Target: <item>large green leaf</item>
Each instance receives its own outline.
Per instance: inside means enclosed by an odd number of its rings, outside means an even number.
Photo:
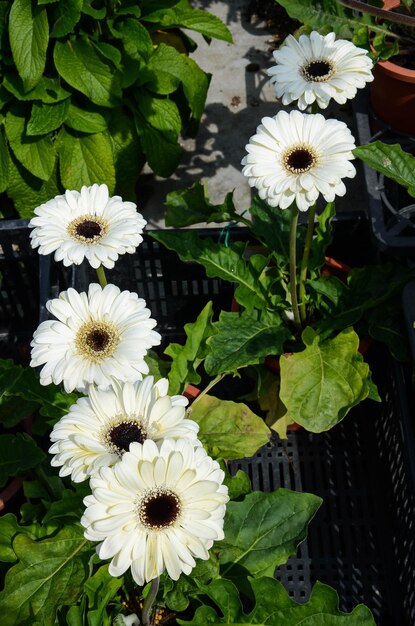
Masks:
[[[194,261],[203,265],[208,276],[221,278],[231,282],[237,283],[244,289],[242,298],[237,299],[239,303],[251,308],[253,300],[267,304],[267,293],[262,291],[258,279],[258,274],[253,266],[245,261],[243,257],[243,251],[244,245],[235,244],[228,246],[216,243],[210,238],[201,239],[193,229],[179,232],[165,231],[151,232],[151,236],[162,243],[168,248],[176,251],[182,261]]]
[[[317,217],[314,236],[311,244],[310,255],[308,265],[310,271],[318,271],[324,264],[326,251],[333,238],[333,234],[331,222],[336,213],[335,206],[333,202],[327,203],[324,209]]]
[[[88,39],[75,39],[64,42],[56,41],[54,51],[54,62],[59,73],[68,84],[85,95],[96,104],[107,107],[113,107],[119,104],[121,96],[121,83],[119,74],[110,63],[102,57]]]
[[[176,79],[182,82],[185,95],[194,118],[199,119],[203,113],[209,81],[207,76],[201,69],[196,62],[185,54],[179,53],[174,47],[166,45],[162,43],[158,46],[149,60],[147,65],[140,73],[139,80],[150,90],[160,94],[169,93],[176,84]],[[171,77],[173,77],[173,83],[171,83]]]
[[[302,338],[306,347],[303,351],[280,358],[281,381],[280,394],[282,401],[287,408],[287,415],[293,420],[313,432],[320,432],[328,430],[344,418],[349,410],[368,396],[370,391],[370,370],[358,351],[359,338],[352,328],[346,329],[333,338],[324,341],[308,326],[303,332]]]
[[[60,176],[64,187],[68,189],[80,189],[82,185],[91,185],[95,183],[106,183],[111,194],[115,186],[115,170],[111,139],[108,131],[87,135],[82,135],[67,131],[63,128],[59,133],[58,144]]]
[[[7,190],[8,196],[12,198],[16,209],[21,217],[26,219],[33,217],[33,211],[36,207],[52,198],[62,192],[62,188],[58,188],[58,184],[56,172],[56,167],[49,180],[45,182],[34,176],[18,162],[12,154],[9,164],[9,184]]]
[[[176,138],[172,137],[170,132],[166,133],[155,128],[149,124],[139,111],[136,111],[135,117],[136,129],[139,136],[142,148],[146,156],[149,165],[154,172],[163,177],[169,177],[175,170],[179,163],[183,153],[183,149],[178,143]]]
[[[74,28],[80,19],[83,0],[65,0],[65,3],[57,2],[50,12],[51,18],[51,30],[50,37],[63,37],[74,32]]]
[[[13,74],[8,74],[4,77],[2,85],[18,100],[25,101],[34,101],[38,100],[47,104],[52,104],[64,100],[70,96],[71,92],[61,86],[59,79],[47,78],[43,76],[34,88],[27,92],[25,90],[21,78]]]
[[[307,602],[299,604],[292,600],[280,582],[270,577],[263,577],[250,580],[255,601],[255,606],[249,614],[244,612],[238,589],[230,580],[215,580],[204,589],[207,594],[220,610],[221,617],[213,607],[206,605],[198,608],[192,621],[177,620],[184,626],[226,625],[291,626],[376,626],[370,610],[363,605],[356,606],[351,613],[347,614],[339,610],[339,599],[335,590],[328,586],[318,582],[313,587],[310,598]]]
[[[230,401],[221,400],[213,396],[205,395],[194,401],[191,408],[190,417],[199,424],[199,431],[198,436],[213,458],[222,458],[233,460],[253,456],[257,450],[268,442],[270,436],[270,432],[263,419],[251,411],[247,405]]]
[[[405,187],[411,196],[415,196],[415,157],[411,154],[403,150],[399,144],[386,144],[380,141],[376,141],[367,145],[358,147],[353,150],[354,155],[361,159],[372,168]]]
[[[172,141],[176,141],[181,129],[181,120],[178,108],[174,101],[166,98],[156,97],[142,89],[137,100],[137,106],[143,116],[151,126],[171,137]]]
[[[283,343],[291,337],[291,332],[282,322],[281,317],[277,315],[264,315],[258,320],[250,314],[245,312],[241,314],[222,311],[219,320],[215,325],[217,332],[209,341],[209,353],[205,361],[205,368],[208,374],[213,375],[235,372],[238,368],[262,363],[266,356],[283,353]]]
[[[217,17],[205,10],[191,9],[179,7],[173,7],[169,9],[165,8],[143,15],[142,19],[145,21],[158,23],[161,27],[166,28],[182,27],[202,33],[204,36],[219,39],[231,43],[232,41],[232,34],[223,22]]]
[[[108,126],[106,116],[101,111],[95,110],[89,104],[86,108],[81,108],[70,102],[68,112],[65,121],[65,125],[74,130],[77,131],[89,134],[98,133],[107,129]]]
[[[50,105],[42,103],[34,103],[32,107],[31,116],[27,125],[27,135],[31,136],[36,135],[44,135],[59,128],[66,119],[70,106],[69,98],[58,103]]]
[[[263,242],[274,256],[277,261],[279,267],[283,269],[288,265],[289,255],[289,245],[291,214],[290,210],[284,210],[277,207],[271,207],[263,200],[256,196],[253,201],[250,210],[253,219],[251,229],[260,242]],[[297,240],[301,235],[297,233]]]
[[[5,562],[16,562],[18,558],[13,548],[13,541],[17,534],[27,534],[33,539],[39,539],[45,537],[55,530],[54,526],[37,524],[23,525],[19,525],[15,516],[9,512],[0,516],[0,561]]]
[[[83,536],[83,529],[78,525],[69,525],[53,537],[34,542],[28,535],[18,534],[13,543],[13,548],[19,560],[6,574],[5,587],[0,594],[0,608],[3,626],[21,626],[30,622],[45,626],[54,626],[57,609],[62,606],[74,604],[82,592],[83,585],[89,576],[87,563],[93,549],[91,545]]]
[[[53,173],[56,157],[56,152],[54,144],[49,136],[40,138],[27,135],[26,130],[25,131],[26,119],[23,112],[17,107],[7,113],[5,126],[7,139],[14,154],[21,164],[33,175],[44,181],[48,181]]]
[[[44,452],[40,449],[32,438],[27,433],[18,433],[16,434],[6,434],[0,435],[0,488],[5,485],[9,477],[21,474],[39,464],[45,457]]]
[[[207,185],[197,181],[190,188],[171,192],[167,194],[165,203],[167,210],[165,217],[166,226],[184,227],[195,224],[216,222],[217,223],[228,222],[238,217],[236,213],[233,201],[233,193],[229,192],[226,196],[222,204],[215,205],[210,202],[207,191]]]
[[[136,184],[137,178],[145,162],[145,158],[136,130],[135,125],[131,118],[123,115],[121,110],[115,109],[109,128],[113,148],[115,172],[116,172],[116,193],[120,195],[126,200],[137,201]]]
[[[172,343],[166,348],[165,353],[172,358],[171,368],[169,374],[169,393],[174,394],[181,393],[189,383],[193,383],[198,384],[201,379],[200,375],[195,370],[205,357],[208,351],[206,344],[206,340],[215,332],[212,322],[212,302],[208,302],[194,323],[185,324],[184,328],[187,338],[184,345]]]
[[[12,53],[17,69],[27,91],[36,85],[42,76],[46,62],[46,54],[49,37],[48,19],[46,9],[41,7],[35,7],[33,0],[14,0],[10,10],[9,23],[9,36]]]
[[[60,387],[52,384],[47,386],[40,385],[39,376],[33,368],[25,368],[19,365],[14,364],[13,360],[0,360],[0,414],[1,416],[3,407],[12,397],[17,397],[34,404],[40,408],[42,414],[52,419],[58,419],[64,415],[70,406],[75,403],[78,397],[75,393],[68,394],[61,391]]]
[[[216,544],[222,569],[221,576],[232,579],[247,575],[256,576],[273,576],[276,567],[286,562],[289,557],[295,553],[299,544],[306,537],[307,527],[322,503],[321,498],[312,494],[296,492],[281,488],[271,493],[252,492],[241,501],[228,503],[226,512],[224,530],[225,536],[224,540]]]
[[[85,584],[85,592],[88,598],[88,626],[106,626],[112,624],[112,620],[109,620],[107,615],[106,610],[110,602],[115,599],[118,591],[123,583],[123,578],[115,578],[108,573],[108,565],[102,565],[94,575],[89,578]]]

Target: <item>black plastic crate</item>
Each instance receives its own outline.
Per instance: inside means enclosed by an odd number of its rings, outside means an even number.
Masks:
[[[413,626],[415,622],[415,452],[412,414],[413,406],[409,404],[407,374],[400,365],[375,349],[371,365],[383,399],[382,405],[367,401],[352,410],[341,423],[328,432],[316,435],[303,430],[289,433],[287,442],[276,438],[252,458],[230,463],[231,473],[241,469],[247,472],[254,488],[269,491],[282,487],[313,493],[323,498],[323,505],[309,526],[308,539],[300,546],[298,554],[277,570],[276,576],[295,600],[300,602],[308,598],[312,584],[319,580],[332,586],[339,592],[341,609],[349,611],[360,602],[367,604],[373,612],[378,626]]]
[[[31,248],[29,235],[28,220],[15,219],[17,220],[0,220],[0,354],[2,358],[13,358],[20,362],[26,362],[28,358],[31,336],[38,322],[39,310],[39,295],[38,254]]]
[[[372,169],[362,162],[366,187],[368,196],[368,211],[372,233],[380,249],[396,256],[415,256],[415,198],[411,197],[403,187]],[[357,143],[362,146],[377,140],[390,144],[399,144],[406,151],[415,155],[415,137],[400,132],[387,125],[374,114],[370,106],[367,90],[360,90],[357,96],[353,101],[353,109],[357,134]]]

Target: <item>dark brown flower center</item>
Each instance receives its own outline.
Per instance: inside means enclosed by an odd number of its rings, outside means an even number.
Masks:
[[[136,442],[143,444],[147,438],[147,434],[144,428],[138,423],[134,421],[125,420],[111,428],[106,437],[111,447],[115,447],[120,452],[128,451],[131,443]]]
[[[106,220],[99,216],[91,214],[89,215],[83,215],[70,222],[67,228],[69,235],[79,243],[87,245],[95,244],[102,240],[103,237],[107,234],[109,226]]]
[[[115,350],[118,343],[119,335],[115,327],[112,323],[108,322],[95,321],[91,320],[82,325],[78,331],[75,339],[75,343],[78,353],[82,355],[92,362],[98,362],[112,355]]]
[[[94,221],[88,220],[82,222],[75,227],[75,231],[78,236],[87,239],[92,239],[100,235],[102,230],[101,225]]]
[[[181,504],[180,500],[176,494],[167,488],[157,487],[146,494],[140,503],[138,513],[140,521],[144,526],[154,529],[161,529],[166,528],[174,524],[178,518],[181,512]]]
[[[322,59],[317,59],[312,61],[311,61],[302,67],[301,72],[305,80],[309,82],[324,82],[330,79],[334,72],[334,67],[331,61],[326,60]]]
[[[294,174],[300,174],[308,171],[317,163],[317,156],[314,150],[310,146],[304,145],[298,145],[289,149],[283,154],[282,161],[285,169]]]

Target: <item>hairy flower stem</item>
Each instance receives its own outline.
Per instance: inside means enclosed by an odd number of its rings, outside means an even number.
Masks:
[[[192,405],[192,406],[200,400],[204,395],[208,393],[212,387],[222,380],[222,379],[225,375],[225,373],[223,373],[218,375],[201,391],[201,393],[193,400]]]
[[[289,245],[290,251],[290,289],[292,306],[295,326],[299,329],[301,329],[301,321],[299,313],[297,294],[297,278],[296,255],[297,226],[298,222],[299,211],[296,205],[294,203],[291,208],[291,214],[290,237]]]
[[[308,263],[314,230],[314,226],[316,210],[316,204],[310,207],[309,212],[308,222],[305,242],[303,254],[300,269],[299,298],[299,305],[300,317],[303,325],[306,321],[306,305],[305,298],[306,292],[305,287],[305,283],[307,276]]]
[[[150,590],[144,602],[144,605],[142,611],[142,618],[141,622],[143,626],[149,626],[150,622],[151,614],[154,602],[156,598],[158,592],[160,579],[157,577],[151,581],[151,585]]]
[[[104,269],[102,265],[100,265],[96,270],[97,275],[100,286],[103,288],[107,285],[107,280],[106,278]]]

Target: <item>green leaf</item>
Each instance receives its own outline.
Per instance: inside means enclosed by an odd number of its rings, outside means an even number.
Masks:
[[[356,606],[350,614],[339,611],[339,599],[336,591],[323,583],[317,582],[314,586],[308,601],[300,604],[291,599],[281,583],[273,578],[262,577],[250,580],[255,601],[255,606],[248,615],[244,612],[238,589],[230,580],[216,580],[204,589],[207,594],[220,610],[223,616],[219,617],[215,609],[208,605],[198,608],[193,619],[189,621],[177,620],[184,626],[204,626],[208,624],[215,626],[220,624],[231,625],[256,625],[263,626],[267,625],[290,626],[376,626],[370,610],[363,605]]]
[[[50,13],[51,17],[50,21],[52,25],[51,30],[50,37],[55,38],[64,37],[73,33],[74,28],[80,19],[83,0],[65,0],[65,3],[57,2]]]
[[[169,393],[173,395],[182,392],[188,384],[193,383],[198,384],[201,380],[200,376],[196,371],[197,367],[205,357],[208,351],[206,344],[206,340],[215,332],[212,323],[212,302],[208,302],[194,323],[189,323],[184,326],[184,330],[187,336],[186,343],[183,345],[171,343],[165,350],[165,354],[172,358],[171,368],[169,374]]]
[[[311,271],[319,270],[324,265],[326,250],[332,241],[333,237],[331,222],[336,213],[334,201],[330,203],[327,203],[322,213],[317,216],[317,222],[315,228],[315,235],[312,241],[308,266]]]
[[[78,397],[75,393],[68,394],[61,391],[60,387],[51,384],[47,386],[42,386],[39,381],[39,377],[36,371],[31,368],[25,368],[19,365],[14,364],[12,360],[0,360],[0,404],[1,406],[11,398],[16,397],[22,398],[28,402],[34,403],[41,408],[41,413],[52,419],[58,419],[64,415],[70,406],[75,403]]]
[[[335,276],[322,276],[314,280],[307,281],[307,286],[311,288],[315,293],[325,297],[336,306],[340,306],[346,290],[346,287],[342,281]]]
[[[361,31],[363,26],[370,24],[370,30],[386,34],[391,33],[389,29],[378,24],[371,16],[367,15],[360,21],[355,16],[352,9],[346,8],[335,0],[315,0],[311,3],[310,0],[277,0],[278,4],[284,7],[290,17],[297,20],[311,29],[319,31],[322,35],[334,31],[339,38],[351,39],[355,31]]]
[[[15,515],[8,513],[0,516],[0,561],[7,562],[16,562],[18,558],[13,548],[13,540],[17,534],[26,534],[33,539],[37,539],[45,537],[54,530],[52,526],[48,525],[33,524],[26,526],[19,525],[15,516]]]
[[[4,77],[3,84],[4,87],[19,100],[26,101],[34,101],[39,100],[47,104],[52,104],[68,98],[71,94],[68,90],[61,86],[59,80],[50,78],[42,77],[35,87],[28,92],[25,92],[22,80],[17,75],[9,74]]]
[[[170,363],[165,360],[161,359],[159,355],[155,351],[150,349],[145,356],[144,359],[149,368],[149,375],[153,376],[155,381],[157,381],[162,378],[167,377],[170,370]]]
[[[261,301],[267,305],[267,294],[262,292],[258,280],[258,275],[253,266],[246,263],[243,257],[243,245],[234,244],[230,247],[216,243],[210,238],[201,239],[195,231],[190,229],[181,232],[161,231],[150,233],[152,237],[170,249],[174,250],[183,261],[194,261],[204,266],[209,277],[217,277],[228,281],[237,283],[244,288],[244,297],[237,301],[251,307],[252,299]]]
[[[253,201],[250,210],[253,219],[251,229],[254,235],[261,241],[265,243],[276,259],[279,267],[283,270],[288,266],[289,254],[289,241],[291,216],[289,211],[270,206],[263,200],[256,196]],[[297,240],[301,234],[297,232]]]
[[[3,126],[1,124],[0,129],[0,193],[4,191],[7,188],[9,180],[9,155],[6,138]]]
[[[21,474],[39,464],[46,456],[31,437],[25,433],[18,433],[16,434],[6,434],[0,435],[0,488],[5,485],[9,477]]]
[[[115,192],[125,199],[136,202],[137,198],[136,190],[135,190],[137,178],[145,162],[145,159],[134,124],[131,118],[122,114],[122,110],[115,109],[113,118],[109,128],[109,132],[111,137],[114,157],[114,163],[116,175],[116,187]]]
[[[276,567],[286,562],[288,558],[296,552],[298,545],[306,538],[307,527],[322,503],[321,498],[309,493],[298,493],[281,488],[271,493],[255,492],[247,495],[243,501],[229,502],[226,511],[224,528],[225,538],[216,544],[222,569],[222,576],[231,579],[238,579],[241,575],[262,576],[273,576]]]
[[[63,186],[67,189],[80,189],[82,185],[90,185],[97,183],[105,182],[109,188],[110,194],[114,192],[115,182],[115,170],[111,139],[108,131],[89,135],[80,135],[67,131],[63,128],[59,133],[58,144],[60,174]]]
[[[142,115],[150,125],[168,135],[175,142],[181,129],[181,120],[178,108],[174,101],[164,98],[155,97],[142,89],[137,99],[137,105]]]
[[[180,7],[174,7],[169,9],[164,8],[145,15],[141,18],[146,21],[155,22],[159,23],[161,27],[166,28],[182,27],[199,32],[207,37],[219,39],[232,44],[232,34],[223,22],[217,17],[205,10],[191,9],[184,9]]]
[[[141,144],[149,165],[154,172],[160,176],[164,177],[168,177],[174,172],[178,165],[182,156],[183,150],[174,138],[171,137],[151,126],[141,114],[138,110],[135,115],[136,129],[140,139]]]
[[[97,20],[101,20],[105,18],[106,14],[106,10],[107,11],[105,6],[98,9],[96,9],[92,6],[93,0],[83,0],[82,8],[82,12],[92,17]]]
[[[85,482],[80,484],[75,485],[75,489],[65,489],[62,493],[61,498],[52,502],[48,507],[48,511],[41,522],[46,523],[56,520],[61,524],[69,522],[75,522],[79,520],[84,511],[83,501],[84,497],[90,494],[90,490],[88,484]]]
[[[89,134],[98,133],[107,129],[108,125],[105,115],[89,106],[85,108],[81,108],[71,103],[70,102],[68,112],[65,121],[65,125],[76,131],[87,133]]]
[[[281,380],[280,397],[287,409],[288,416],[311,432],[320,432],[328,430],[344,418],[349,410],[368,396],[370,376],[369,366],[363,362],[363,358],[358,351],[359,338],[352,328],[346,329],[333,338],[324,341],[308,326],[303,332],[302,338],[306,346],[305,350],[280,358]]]
[[[186,610],[189,605],[191,599],[196,598],[203,593],[201,587],[208,584],[213,580],[219,578],[219,562],[213,551],[210,551],[209,560],[197,560],[196,565],[188,576],[182,574],[177,582],[173,585],[171,579],[165,582],[164,588],[168,587],[169,582],[172,585],[165,595],[165,598],[168,608],[175,612],[182,612]]]
[[[56,155],[55,147],[50,137],[43,137],[41,138],[29,136],[25,131],[26,119],[22,111],[16,107],[7,113],[5,125],[6,131],[6,135],[13,153],[20,162],[32,175],[37,177],[44,181],[48,181],[53,173],[55,163]]]
[[[95,104],[107,107],[113,107],[119,104],[122,93],[119,73],[115,71],[111,63],[101,57],[101,56],[87,38],[70,40],[64,43],[59,41],[55,42],[54,55],[54,62],[59,73],[68,84],[85,95]]]
[[[159,94],[170,93],[177,85],[177,81],[182,82],[184,93],[188,102],[192,114],[195,119],[200,119],[203,112],[209,83],[208,77],[195,62],[185,54],[179,53],[175,48],[161,43],[156,49],[150,58],[147,65],[140,73],[139,79],[141,84],[145,84],[148,89]],[[170,81],[173,76],[173,82]]]
[[[82,591],[83,585],[89,575],[87,563],[93,548],[83,536],[83,529],[77,524],[65,528],[53,537],[35,542],[28,536],[20,534],[14,539],[13,548],[20,561],[6,573],[5,588],[0,594],[0,608],[3,626],[20,626],[27,621],[43,624],[54,624],[56,612],[61,606],[75,604]]]
[[[248,475],[242,470],[238,470],[234,476],[230,476],[229,474],[225,473],[225,478],[224,483],[228,488],[228,492],[230,500],[237,500],[251,492],[251,483]]]
[[[69,98],[56,104],[51,105],[40,103],[41,104],[33,103],[31,116],[27,125],[27,135],[31,136],[36,135],[44,135],[59,128],[62,125],[66,118],[68,113],[70,103]]]
[[[16,209],[21,217],[27,219],[33,217],[33,211],[36,207],[63,192],[58,186],[56,175],[56,167],[49,180],[45,182],[34,176],[18,162],[12,154],[9,166],[9,184],[7,190],[7,194],[13,201]]]
[[[370,167],[381,173],[406,188],[409,194],[415,197],[415,157],[411,154],[403,150],[399,144],[386,144],[380,141],[376,141],[368,145],[356,147],[353,151],[354,155],[361,159]]]
[[[270,437],[270,432],[263,419],[251,411],[246,404],[222,400],[212,396],[204,395],[194,401],[191,407],[190,417],[199,424],[199,431],[198,436],[212,457],[231,460],[254,456],[257,450],[268,442]]]
[[[207,185],[197,181],[190,188],[182,190],[170,192],[167,194],[165,203],[167,210],[165,217],[166,226],[184,227],[195,224],[216,222],[217,223],[227,222],[238,218],[235,209],[233,201],[233,193],[229,192],[226,196],[222,204],[215,205],[210,202],[207,191]]]
[[[14,61],[25,88],[27,92],[38,83],[44,71],[46,62],[46,54],[49,37],[49,29],[46,9],[34,6],[33,0],[14,0],[10,10],[9,23],[9,34],[10,44]]]
[[[128,18],[117,24],[117,32],[121,37],[125,50],[128,56],[137,61],[148,61],[148,60],[153,52],[153,44],[148,30],[137,20],[132,18]]]
[[[210,375],[235,372],[238,368],[262,363],[267,355],[282,354],[284,342],[291,337],[291,333],[279,316],[263,315],[259,320],[245,312],[241,314],[222,311],[219,320],[215,325],[217,332],[209,341],[209,353],[206,358],[205,363],[206,372]]]
[[[88,626],[103,626],[108,622],[104,621],[107,616],[106,611],[108,604],[115,599],[118,591],[123,583],[123,578],[115,578],[108,573],[108,565],[102,565],[95,574],[86,581],[84,589],[88,599]]]
[[[376,307],[369,311],[365,317],[368,323],[368,334],[377,341],[383,342],[388,348],[393,357],[400,361],[406,361],[410,360],[410,353],[408,345],[408,336],[400,299],[396,298],[397,299],[379,308]]]

